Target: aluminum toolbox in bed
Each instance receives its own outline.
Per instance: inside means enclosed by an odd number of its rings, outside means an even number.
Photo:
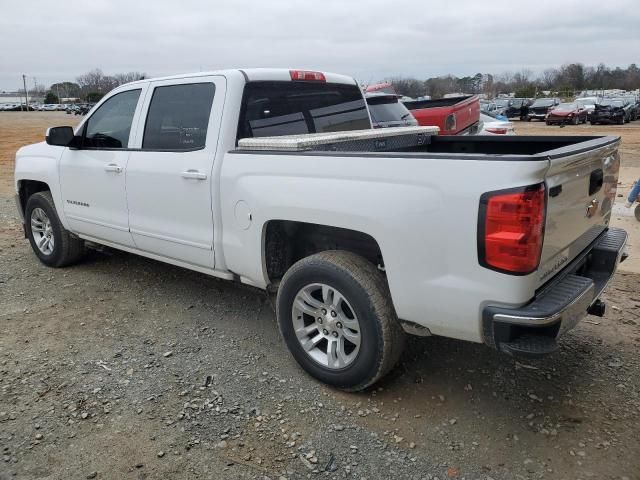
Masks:
[[[411,126],[380,129],[373,129],[338,132],[268,137],[246,138],[238,141],[238,150],[259,151],[341,151],[395,151],[400,149],[428,144],[431,136],[438,134],[438,127],[422,126]]]

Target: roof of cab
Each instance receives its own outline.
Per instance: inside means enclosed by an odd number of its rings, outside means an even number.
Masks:
[[[229,76],[233,76],[242,75],[246,81],[291,81],[291,70],[317,71],[319,70],[303,69],[271,68],[248,68],[244,69],[230,69],[211,71],[180,74],[162,77],[144,79],[125,84],[130,85],[152,81],[176,80],[181,79],[216,75]],[[341,84],[358,85],[354,78],[344,75],[327,72],[323,72],[327,83],[336,83]]]

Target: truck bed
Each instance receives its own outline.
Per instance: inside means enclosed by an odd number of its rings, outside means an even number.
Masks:
[[[467,189],[486,183],[496,190],[524,187],[539,182],[544,184],[546,195],[546,221],[539,275],[531,285],[539,289],[563,265],[571,261],[600,236],[607,228],[615,198],[619,165],[618,146],[620,137],[548,136],[465,136],[443,137],[431,135],[424,138],[423,143],[389,142],[382,151],[376,147],[382,143],[384,131],[379,138],[371,138],[357,149],[327,149],[325,145],[316,145],[302,151],[291,152],[277,149],[278,142],[286,142],[275,137],[271,139],[273,150],[260,151],[236,150],[230,153],[280,156],[280,161],[291,155],[291,162],[310,169],[312,165],[323,169],[324,174],[340,178],[345,169],[358,172],[367,178],[373,172],[384,172],[384,178],[389,178],[395,170],[400,176],[395,182],[424,183],[439,190],[442,185],[449,185],[440,193],[453,201],[461,192],[448,184],[466,185]],[[533,172],[529,180],[514,180],[517,170]],[[453,204],[448,202],[445,211],[453,215]],[[473,192],[478,198],[472,202],[476,206],[482,192]],[[302,157],[317,157],[307,162],[300,161]],[[458,172],[455,180],[449,175]]]
[[[241,140],[237,151],[243,153],[292,153],[299,154],[354,155],[373,154],[387,156],[400,153],[409,156],[422,156],[426,153],[433,154],[446,154],[448,158],[494,160],[538,160],[582,152],[614,143],[619,140],[619,137],[609,136],[446,136],[433,135],[437,130],[427,127],[402,128],[379,131],[362,131],[367,135],[360,135],[361,131],[345,132],[319,136],[309,135],[258,138]],[[403,135],[388,135],[391,130],[407,133]],[[419,138],[422,133],[427,138]]]

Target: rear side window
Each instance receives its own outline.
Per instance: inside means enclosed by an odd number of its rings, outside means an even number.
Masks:
[[[145,126],[142,149],[151,150],[191,150],[204,148],[206,140],[207,128],[216,86],[212,83],[198,83],[155,87],[148,112]]]
[[[127,148],[133,118],[141,90],[137,89],[119,93],[106,100],[91,116],[87,121],[84,134],[83,145],[86,148],[95,148],[116,149]]]
[[[238,139],[243,138],[355,130],[372,128],[365,102],[359,87],[355,85],[336,84],[315,82],[265,81],[263,82],[250,82],[245,86],[238,129]]]

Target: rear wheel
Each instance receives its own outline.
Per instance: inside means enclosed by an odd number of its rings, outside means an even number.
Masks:
[[[637,205],[634,210],[635,217],[639,222],[640,220],[640,205]]]
[[[302,259],[292,266],[282,279],[277,298],[277,316],[280,330],[287,346],[295,359],[306,372],[322,382],[349,391],[358,391],[370,386],[384,376],[397,362],[404,346],[405,336],[396,316],[384,276],[374,265],[358,255],[343,251],[327,251]]]
[[[77,262],[82,256],[84,252],[84,242],[80,239],[73,237],[62,225],[57,214],[50,191],[36,192],[28,199],[25,211],[25,219],[27,235],[34,252],[41,262],[52,267],[62,267]]]

